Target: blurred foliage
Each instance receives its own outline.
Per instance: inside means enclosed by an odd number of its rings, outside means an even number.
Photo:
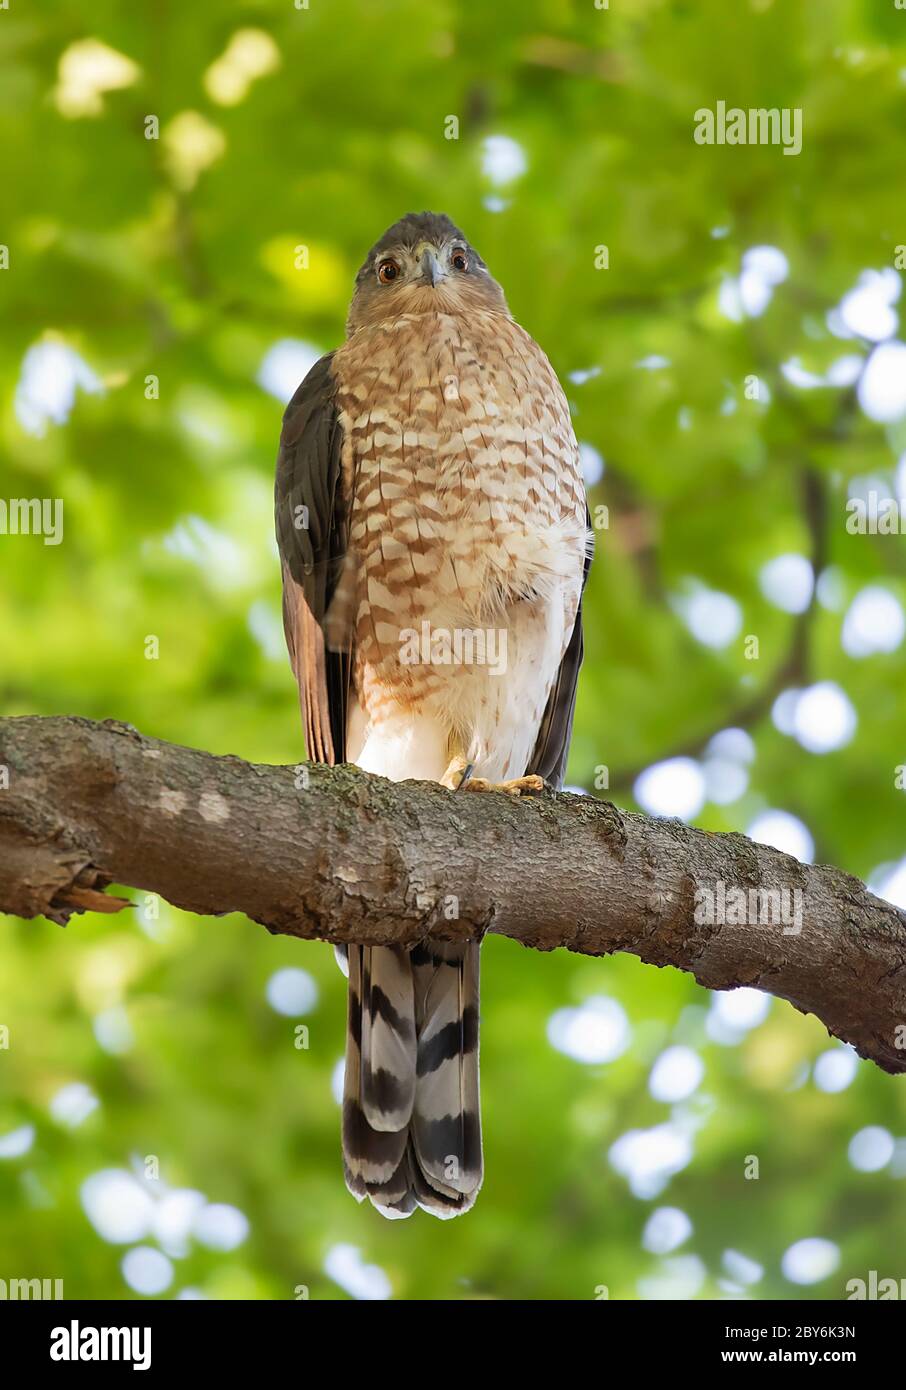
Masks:
[[[848,388],[795,389],[778,370],[793,356],[814,373],[866,344],[834,339],[825,318],[865,268],[891,267],[905,232],[900,132],[906,74],[906,16],[888,0],[611,0],[497,0],[492,6],[436,0],[269,0],[191,4],[14,0],[0,15],[0,240],[10,251],[0,278],[0,495],[65,499],[64,543],[0,537],[0,689],[3,712],[119,717],[156,736],[265,762],[296,762],[304,745],[279,626],[279,580],[272,535],[272,470],[281,406],[257,381],[266,353],[286,338],[323,352],[340,342],[354,269],[382,229],[407,209],[443,208],[468,232],[568,387],[579,437],[607,461],[591,502],[609,507],[586,605],[587,652],[569,777],[589,789],[605,764],[615,799],[630,806],[635,773],[676,751],[698,756],[713,733],[744,720],[757,748],[747,789],[730,805],[705,804],[698,825],[742,830],[767,806],[795,813],[813,833],[817,856],[864,877],[906,853],[903,793],[894,789],[894,765],[905,761],[906,647],[856,660],[841,648],[842,606],[872,581],[905,598],[903,538],[848,536],[843,505],[853,475],[891,480],[905,430],[868,421]],[[476,1210],[462,1221],[387,1223],[344,1192],[331,1079],[342,1050],[345,986],[328,948],[272,938],[242,919],[200,920],[166,908],[151,921],[140,904],[127,919],[76,918],[69,928],[2,920],[0,1015],[11,1042],[0,1054],[0,1137],[34,1125],[28,1152],[0,1160],[0,1277],[63,1277],[68,1296],[129,1298],[120,1245],[104,1242],[86,1218],[79,1191],[90,1174],[159,1158],[161,1180],[245,1212],[250,1233],[229,1252],[189,1241],[165,1297],[189,1287],[222,1298],[345,1297],[323,1267],[328,1252],[348,1243],[385,1271],[397,1298],[547,1298],[640,1297],[665,1267],[641,1242],[651,1210],[667,1204],[688,1213],[693,1231],[671,1258],[697,1257],[690,1293],[725,1297],[723,1251],[739,1250],[764,1268],[746,1296],[840,1298],[846,1278],[903,1275],[905,1169],[856,1172],[846,1154],[852,1136],[871,1124],[906,1133],[904,1084],[861,1062],[851,1086],[833,1095],[817,1088],[810,1067],[833,1043],[820,1025],[779,1002],[733,1046],[712,1041],[703,1025],[711,999],[688,977],[622,957],[600,961],[537,954],[496,938],[484,946],[482,1081],[488,1178]],[[816,755],[779,731],[769,716],[774,694],[826,679],[845,690],[860,721],[848,745]],[[692,112],[718,102],[804,109],[804,150],[696,146]],[[40,434],[22,427],[23,361],[30,348],[54,342],[77,352],[99,381]],[[586,1065],[552,1048],[545,1033],[552,1012],[604,994],[621,1002],[633,1033],[628,1049],[608,1065]],[[672,1122],[692,1133],[693,1157],[655,1196],[635,1197],[607,1157],[620,1135]],[[834,567],[841,602],[794,618],[764,597],[757,578],[764,562],[792,551]],[[727,318],[718,295],[749,247],[768,244],[785,253],[790,273],[762,315]],[[738,636],[717,648],[694,639],[674,603],[690,580],[733,597],[743,616]],[[319,986],[306,1051],[264,997],[268,979],[286,965],[308,970]],[[654,1060],[673,1042],[697,1050],[706,1068],[696,1095],[674,1107],[653,1098],[646,1083]],[[788,1246],[817,1235],[840,1247],[839,1269],[807,1288],[790,1285],[780,1270]],[[484,141],[493,134],[519,142],[527,168],[502,185],[489,176]],[[77,1125],[53,1117],[50,1101],[78,1081],[100,1104]],[[100,1046],[92,1024],[116,1010],[121,1051]],[[751,373],[769,386],[770,402],[745,397]],[[746,1155],[759,1157],[759,1180],[744,1179]],[[759,637],[759,659],[746,659],[745,635]]]

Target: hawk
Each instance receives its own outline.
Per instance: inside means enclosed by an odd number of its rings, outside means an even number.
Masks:
[[[343,345],[320,359],[299,386],[284,415],[276,475],[276,528],[282,566],[284,627],[301,703],[309,759],[329,764],[347,762],[394,780],[433,780],[457,794],[499,788],[514,794],[562,785],[582,655],[581,598],[592,549],[579,454],[566,399],[546,355],[513,318],[484,261],[446,214],[418,213],[398,220],[371,249],[358,273]],[[391,1218],[409,1216],[417,1206],[441,1218],[469,1210],[482,1181],[478,1048],[479,946],[428,938],[414,947],[348,945],[337,952],[349,978],[342,1136],[347,1187]]]

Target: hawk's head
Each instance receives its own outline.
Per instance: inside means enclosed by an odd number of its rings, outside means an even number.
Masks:
[[[349,334],[363,327],[374,327],[407,313],[441,312],[470,314],[482,309],[509,314],[503,293],[478,253],[446,214],[409,213],[389,228],[369,252],[356,278],[356,287],[347,323]]]

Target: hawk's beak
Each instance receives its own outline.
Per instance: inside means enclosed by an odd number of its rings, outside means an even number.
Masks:
[[[433,247],[426,245],[420,249],[420,258],[423,278],[434,288],[445,276],[445,272]]]

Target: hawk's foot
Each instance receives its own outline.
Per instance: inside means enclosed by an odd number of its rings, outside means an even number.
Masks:
[[[468,791],[501,791],[514,796],[518,796],[526,794],[536,794],[546,789],[544,779],[537,775],[527,775],[522,777],[505,781],[501,783],[494,783],[484,778],[464,777],[460,784],[460,789]]]

